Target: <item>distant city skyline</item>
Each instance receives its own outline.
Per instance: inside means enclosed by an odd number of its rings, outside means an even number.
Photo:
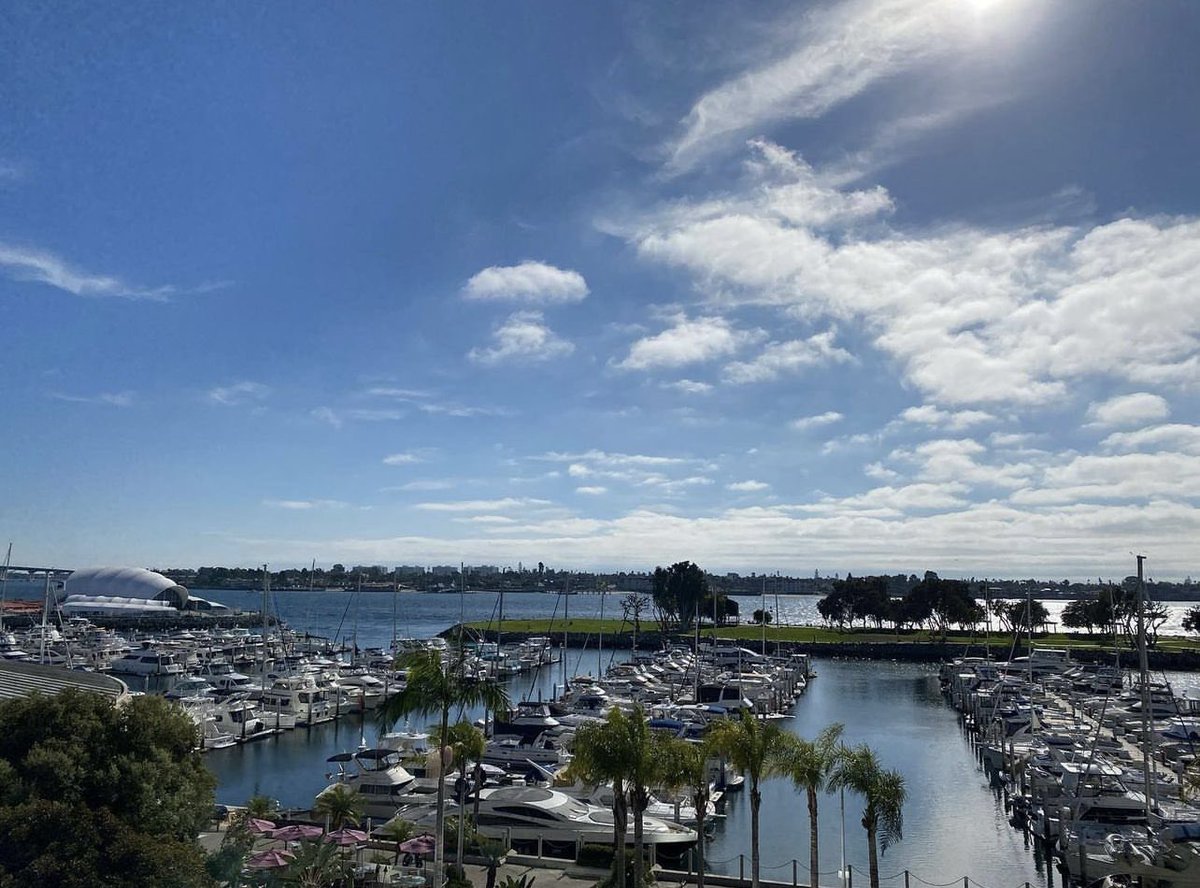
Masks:
[[[131,565],[553,562],[582,569],[643,570],[687,558],[714,572],[936,572],[945,576],[1121,578],[1144,553],[1149,576],[1180,581],[1200,565],[1200,118],[1200,6],[1179,0],[1150,4],[1047,4],[1026,0],[831,0],[824,2],[508,5],[78,5],[18,1],[5,6],[0,60],[0,544],[14,541],[14,563]]]

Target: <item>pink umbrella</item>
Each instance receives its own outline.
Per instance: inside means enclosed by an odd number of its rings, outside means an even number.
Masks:
[[[436,840],[431,834],[424,834],[408,840],[400,844],[399,848],[401,852],[421,855],[431,853],[435,850]]]
[[[295,841],[320,837],[324,832],[323,828],[313,825],[293,824],[272,830],[271,838],[284,841]]]
[[[267,869],[278,868],[286,866],[293,860],[295,855],[288,851],[272,849],[252,855],[247,862],[247,867],[253,869]]]
[[[324,841],[335,843],[340,846],[346,846],[359,844],[367,841],[368,836],[365,831],[348,828],[341,828],[325,835]]]
[[[275,823],[268,820],[256,818],[250,818],[246,820],[246,825],[251,832],[256,834],[263,835],[270,833],[277,828]]]

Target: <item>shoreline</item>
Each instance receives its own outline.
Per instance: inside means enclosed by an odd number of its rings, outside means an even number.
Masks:
[[[981,638],[934,640],[818,640],[816,636],[830,631],[815,627],[789,627],[789,633],[813,633],[813,640],[766,638],[765,645],[769,654],[801,653],[822,657],[837,657],[862,660],[887,660],[929,663],[943,663],[959,657],[984,656],[987,647]],[[471,624],[465,626],[466,635],[485,641],[523,641],[536,637],[550,637],[555,648],[565,642],[569,648],[580,648],[595,643],[597,633],[593,631],[551,631],[547,620],[545,629],[507,629],[501,632]],[[1147,653],[1149,669],[1200,673],[1200,647],[1183,650],[1164,650],[1151,648]],[[1111,663],[1116,659],[1121,667],[1137,669],[1139,652],[1135,649],[1112,650],[1088,644],[1068,646],[1070,658],[1081,663]],[[638,633],[637,651],[653,651],[665,646],[691,646],[695,640],[694,635],[645,630]],[[764,641],[728,628],[717,631],[716,638],[759,652]],[[606,628],[603,645],[609,649],[633,650],[632,631],[615,631],[615,623],[612,633]],[[989,647],[994,659],[1011,650],[1011,656],[1027,656],[1031,646],[1025,638],[1015,644],[994,642]],[[1058,647],[1061,639],[1035,638],[1031,647]],[[456,623],[438,635],[450,641],[458,635]],[[702,631],[701,641],[707,643],[712,639],[712,630]]]

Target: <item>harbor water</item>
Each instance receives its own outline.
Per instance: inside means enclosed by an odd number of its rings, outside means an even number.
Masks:
[[[845,724],[845,742],[870,744],[884,765],[904,774],[908,796],[904,809],[904,837],[880,858],[884,885],[904,886],[906,869],[910,885],[961,885],[963,877],[988,888],[1062,884],[1030,838],[1009,824],[1001,792],[990,787],[972,743],[939,691],[936,665],[816,659],[817,677],[782,725],[809,739],[832,722]],[[277,799],[284,807],[307,808],[327,780],[328,756],[373,743],[379,729],[370,714],[365,721],[358,716],[207,754],[207,762],[219,778],[218,801],[237,805],[256,793]],[[394,635],[427,638],[464,617],[468,620],[495,619],[496,594],[373,594],[288,592],[271,605],[294,629],[357,641],[361,647],[386,646]],[[761,849],[764,878],[791,883],[794,866],[802,882],[807,877],[809,836],[806,798],[785,780],[771,780],[763,786]],[[821,885],[839,885],[844,841],[846,862],[863,885],[866,880],[867,854],[860,798],[847,794],[842,818],[840,797],[824,795],[820,809]],[[749,874],[750,827],[748,792],[731,794],[708,851],[710,869],[730,875]],[[568,651],[567,663],[510,680],[511,699],[549,699],[561,689],[564,674],[596,673],[627,653],[593,646]],[[537,593],[506,594],[505,618],[549,617],[564,597]],[[569,596],[570,616],[599,616],[601,603],[597,596]],[[199,592],[235,607],[252,608],[262,601],[256,593]],[[782,622],[799,623],[803,607],[816,599],[789,599]],[[1172,676],[1180,690],[1194,684],[1194,676]],[[745,614],[759,606],[757,596],[742,601]],[[621,614],[610,598],[604,615]]]

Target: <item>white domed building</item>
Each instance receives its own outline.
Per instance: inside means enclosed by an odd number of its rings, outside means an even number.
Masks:
[[[189,597],[187,589],[161,574],[141,568],[100,567],[75,570],[68,577],[59,595],[59,607],[68,614],[126,614],[167,613],[188,609]]]

